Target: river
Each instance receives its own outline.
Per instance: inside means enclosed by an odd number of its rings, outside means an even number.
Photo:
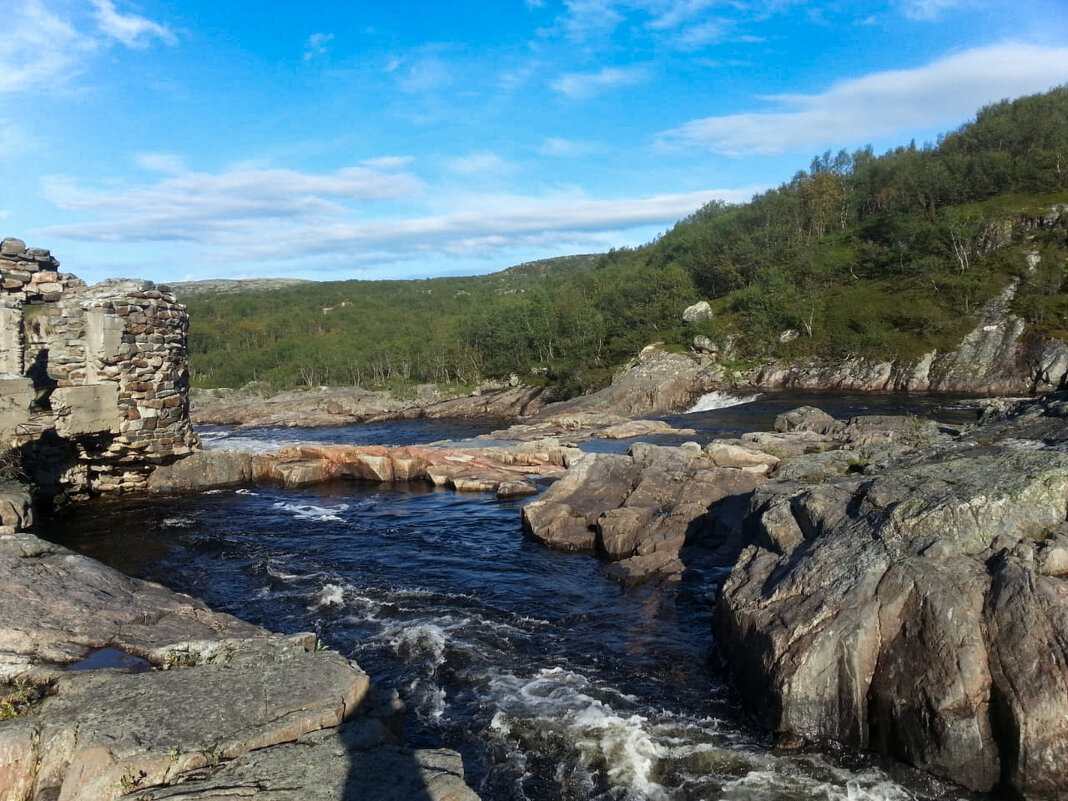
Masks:
[[[396,687],[407,703],[407,740],[417,746],[451,747],[463,753],[468,781],[486,801],[579,799],[897,801],[971,796],[895,768],[890,775],[863,755],[776,751],[767,735],[749,720],[719,672],[710,628],[715,592],[722,573],[692,568],[678,581],[625,590],[601,575],[601,564],[592,556],[554,553],[522,537],[518,520],[522,500],[502,501],[487,495],[462,495],[418,485],[377,486],[345,482],[292,491],[275,487],[214,491],[174,499],[144,498],[97,502],[67,512],[46,524],[41,534],[124,571],[200,597],[213,607],[281,632],[316,631],[325,644],[358,661],[379,685]],[[956,422],[974,414],[946,407],[946,398],[782,393],[739,404],[672,418],[670,422],[698,429],[697,441],[768,427],[775,414],[806,402],[837,413],[908,412]],[[261,448],[291,441],[402,444],[476,435],[500,424],[414,421],[328,429],[203,430],[208,446]],[[619,442],[589,446],[596,449],[627,447]]]

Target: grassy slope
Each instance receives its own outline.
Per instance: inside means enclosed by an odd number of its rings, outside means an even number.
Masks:
[[[260,379],[280,386],[325,383],[376,385],[408,381],[470,382],[511,372],[556,384],[566,396],[606,383],[614,368],[651,340],[682,348],[697,332],[719,340],[735,336],[742,359],[865,356],[908,359],[933,348],[952,348],[974,323],[977,309],[1014,275],[1023,279],[1014,310],[1030,321],[1035,334],[1068,338],[1068,219],[1051,226],[1041,222],[1051,208],[1068,202],[1068,88],[982,109],[975,121],[928,147],[909,145],[877,157],[868,150],[822,154],[789,182],[742,205],[709,204],[643,248],[520,265],[490,276],[419,281],[335,282],[220,297],[189,297],[194,383],[205,386],[233,386]],[[711,300],[715,319],[698,327],[681,324],[681,309],[700,298]],[[1028,271],[1026,255],[1036,251],[1042,259],[1036,271]],[[785,328],[803,332],[791,342],[778,342]]]

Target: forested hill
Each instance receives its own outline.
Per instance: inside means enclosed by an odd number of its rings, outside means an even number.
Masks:
[[[878,156],[869,149],[822,154],[788,182],[741,205],[709,204],[645,247],[523,265],[484,277],[400,281],[314,283],[264,292],[189,297],[194,384],[202,386],[237,386],[256,379],[280,386],[306,384],[381,384],[399,381],[468,382],[515,373],[528,380],[550,381],[566,396],[604,384],[616,367],[652,340],[683,348],[698,332],[722,343],[730,337],[738,360],[862,356],[909,359],[934,348],[952,348],[974,324],[977,309],[1016,276],[1022,280],[1012,309],[1029,321],[1032,335],[1068,338],[1068,214],[1050,212],[1068,201],[1068,87],[986,107],[968,124],[927,146],[907,145]],[[681,323],[681,309],[701,298],[711,301],[714,319],[696,326]],[[791,328],[802,335],[780,343],[780,333]]]

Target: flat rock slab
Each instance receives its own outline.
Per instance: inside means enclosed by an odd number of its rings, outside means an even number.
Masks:
[[[415,750],[393,746],[359,750],[343,728],[309,735],[294,743],[247,754],[231,762],[193,774],[177,786],[136,791],[123,797],[122,801],[217,801],[256,797],[262,801],[477,801],[478,797],[464,782],[462,760],[455,752],[443,750]]]
[[[150,582],[130,578],[100,563],[26,533],[0,535],[0,678],[22,675],[32,670],[38,674],[83,659],[92,650],[111,646],[161,665],[175,652],[184,653],[192,649],[204,654],[241,639],[270,637],[266,631],[231,616],[212,611],[200,601]]]
[[[554,442],[534,442],[513,446],[456,448],[411,446],[395,448],[379,446],[309,445],[288,446],[271,453],[251,453],[236,451],[201,451],[180,462],[157,469],[150,478],[148,490],[158,493],[198,491],[216,487],[268,482],[297,487],[346,478],[381,483],[423,481],[461,491],[497,492],[506,484],[504,495],[529,494],[536,491],[525,479],[529,476],[551,476],[559,474],[577,450]],[[527,484],[521,493],[515,485]]]
[[[25,785],[29,776],[39,797],[52,791],[65,801],[98,801],[116,798],[132,789],[170,783],[183,773],[233,759],[254,750],[293,741],[306,734],[337,725],[361,711],[369,690],[369,679],[360,669],[334,652],[309,650],[304,637],[249,642],[217,655],[207,664],[136,674],[101,671],[70,674],[56,681],[53,692],[32,715],[0,726],[0,752],[19,755],[0,767],[0,786]]]

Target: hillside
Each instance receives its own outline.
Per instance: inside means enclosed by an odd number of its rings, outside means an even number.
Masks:
[[[330,282],[251,293],[189,297],[194,383],[199,386],[236,386],[255,379],[277,386],[328,384],[378,385],[420,381],[463,383],[515,373],[529,381],[552,383],[564,397],[602,386],[618,366],[651,340],[684,349],[696,333],[708,336],[741,365],[767,359],[914,358],[934,348],[952,348],[975,324],[978,309],[1016,277],[1021,282],[1011,309],[1028,321],[1030,336],[1068,338],[1068,215],[1050,212],[1068,201],[1068,87],[983,108],[974,121],[922,148],[912,143],[877,156],[869,148],[820,155],[788,182],[741,205],[708,204],[645,247],[520,265],[489,276],[418,281]],[[700,298],[711,302],[714,318],[695,326],[681,323],[681,310]]]

